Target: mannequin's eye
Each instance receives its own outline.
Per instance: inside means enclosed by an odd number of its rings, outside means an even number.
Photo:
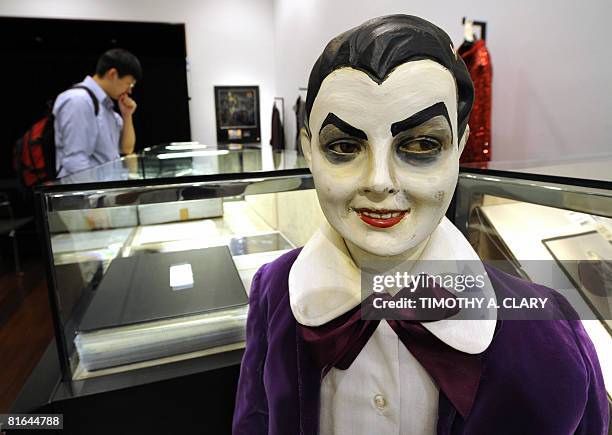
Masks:
[[[411,162],[429,162],[434,160],[439,155],[442,150],[442,144],[436,139],[429,137],[419,137],[407,140],[400,143],[397,147],[397,154],[402,159]]]
[[[362,145],[359,142],[351,140],[343,139],[341,140],[337,140],[329,144],[324,147],[326,155],[330,161],[337,162],[345,162],[349,161],[353,159],[359,154],[362,149]]]
[[[359,143],[352,142],[344,140],[342,141],[338,141],[334,142],[327,146],[327,149],[333,153],[346,156],[350,155],[355,154],[360,151],[361,147]]]

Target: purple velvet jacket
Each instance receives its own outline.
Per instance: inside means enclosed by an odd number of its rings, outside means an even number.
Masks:
[[[566,435],[570,434],[601,435],[608,433],[609,407],[599,364],[593,345],[579,321],[574,320],[499,321],[492,343],[482,356],[484,367],[475,402],[468,417],[464,420],[441,391],[439,395],[437,434],[459,434]],[[254,277],[250,295],[250,306],[247,324],[247,343],[240,374],[233,425],[234,434],[312,435],[318,433],[319,415],[320,376],[298,332],[297,324],[289,305],[288,280],[289,271],[300,251],[296,249],[263,266]],[[574,313],[569,304],[553,290],[515,278],[496,269],[486,268],[498,297],[547,297],[555,302],[555,309]]]

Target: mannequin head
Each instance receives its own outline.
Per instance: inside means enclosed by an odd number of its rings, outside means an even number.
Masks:
[[[440,29],[420,18],[403,15],[394,15],[371,20],[342,34],[331,41],[315,64],[310,75],[306,105],[306,127],[301,135],[302,148],[312,172],[320,204],[329,223],[349,243],[374,256],[395,256],[416,249],[425,242],[443,217],[451,199],[457,180],[460,155],[468,135],[467,122],[473,98],[473,86],[463,61],[455,55],[449,37]]]

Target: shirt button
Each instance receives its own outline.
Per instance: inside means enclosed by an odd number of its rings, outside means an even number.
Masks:
[[[387,402],[386,398],[382,395],[378,394],[374,396],[374,404],[377,409],[382,410],[386,408],[387,406]]]

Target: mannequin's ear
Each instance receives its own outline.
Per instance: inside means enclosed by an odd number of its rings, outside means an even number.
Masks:
[[[468,137],[469,139],[470,129],[469,125],[468,126],[467,124],[464,132],[460,140],[459,147],[459,155],[460,157],[467,143]]]
[[[302,149],[303,154],[308,165],[312,171],[312,159],[311,140],[311,136],[309,132],[306,127],[302,127],[300,131],[300,142]]]

